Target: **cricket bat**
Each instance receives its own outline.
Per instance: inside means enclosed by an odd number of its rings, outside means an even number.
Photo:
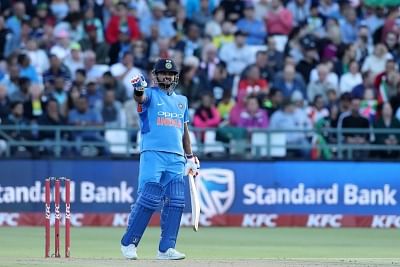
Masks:
[[[192,212],[192,221],[193,229],[196,233],[198,230],[200,215],[200,202],[198,192],[195,183],[195,179],[192,174],[189,174],[188,176],[190,191],[191,200]]]

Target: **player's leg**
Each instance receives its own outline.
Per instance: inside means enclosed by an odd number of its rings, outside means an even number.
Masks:
[[[157,258],[162,259],[181,259],[185,258],[185,255],[175,250],[176,242],[180,226],[180,222],[185,204],[184,186],[185,186],[183,177],[184,167],[184,158],[177,155],[172,154],[170,163],[162,179],[162,184],[166,183],[164,191],[164,201],[161,213],[161,236]]]
[[[121,249],[125,257],[134,259],[137,258],[136,253],[136,249],[154,211],[160,206],[163,195],[163,188],[160,182],[163,165],[159,160],[155,152],[148,151],[141,154],[140,164],[139,183],[138,195],[136,203],[133,206],[129,217],[128,226],[125,233],[122,238],[121,243]]]

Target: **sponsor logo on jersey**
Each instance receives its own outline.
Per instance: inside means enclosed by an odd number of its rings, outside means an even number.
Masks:
[[[162,111],[158,111],[157,116],[157,125],[160,126],[168,126],[173,127],[182,128],[182,120],[184,117],[184,115],[179,113]]]

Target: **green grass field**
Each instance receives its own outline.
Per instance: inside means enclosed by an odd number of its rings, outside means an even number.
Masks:
[[[72,228],[71,243],[71,259],[67,260],[53,259],[44,259],[44,229],[39,227],[27,228],[20,228],[0,227],[0,266],[12,267],[17,266],[82,266],[86,267],[99,266],[234,266],[364,266],[400,266],[400,231],[395,229],[386,230],[368,229],[321,229],[287,228],[272,229],[260,228],[255,229],[245,228],[202,228],[196,233],[189,228],[182,228],[177,248],[187,254],[187,259],[181,262],[167,263],[161,263],[153,260],[158,246],[159,228],[148,228],[138,250],[141,261],[131,262],[121,259],[119,247],[119,241],[124,229],[120,228]]]

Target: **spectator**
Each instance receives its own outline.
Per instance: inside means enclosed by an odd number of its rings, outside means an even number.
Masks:
[[[70,74],[71,72],[72,79],[75,79],[75,74],[78,69],[80,69],[84,68],[84,62],[83,57],[81,51],[81,47],[79,43],[75,42],[74,42],[70,44],[70,54],[66,57],[65,61],[65,65],[68,67]]]
[[[260,76],[260,71],[257,66],[253,65],[248,71],[246,76],[244,79],[240,80],[238,88],[239,88],[239,91],[245,91],[247,95],[248,94],[258,94],[263,93],[267,94],[269,90],[269,86],[267,81]]]
[[[118,41],[118,38],[121,27],[127,28],[126,32],[128,32],[131,40],[136,40],[140,38],[140,33],[139,26],[136,21],[134,17],[128,14],[127,5],[125,2],[120,1],[117,6],[116,14],[112,16],[107,26],[106,31],[106,38],[107,42],[111,45]]]
[[[304,58],[297,64],[296,69],[302,76],[306,84],[308,84],[310,80],[310,74],[312,70],[317,64],[319,61],[319,56],[316,48],[316,44],[314,41],[307,38],[308,39],[302,39],[302,49],[304,52]]]
[[[195,19],[197,17],[204,18],[201,20],[205,20],[205,21],[209,20],[210,19],[208,15],[214,10],[215,6],[218,1],[212,0],[199,0],[201,1],[195,0],[187,0],[186,3],[186,10],[188,14],[188,17],[191,18]]]
[[[1,124],[6,125],[16,126],[11,130],[5,131],[11,138],[17,141],[22,141],[29,140],[33,138],[32,134],[29,130],[28,125],[29,127],[29,122],[24,118],[23,113],[24,115],[23,103],[18,101],[12,102],[11,107],[11,112],[8,116]],[[11,154],[15,154],[17,152],[22,152],[26,151],[26,148],[22,146],[16,147],[11,147]]]
[[[254,6],[251,2],[247,2],[245,5],[244,14],[244,18],[238,19],[240,20],[236,23],[236,27],[247,34],[246,43],[249,45],[260,45],[264,44],[265,40],[266,34],[265,24],[260,20],[257,20],[254,15],[255,14],[254,10]]]
[[[56,33],[60,33],[58,32],[64,31],[69,33],[71,37],[71,41],[76,42],[78,42],[83,39],[84,35],[83,18],[81,12],[74,11],[69,13],[64,21],[60,22],[55,26],[54,31]]]
[[[232,98],[231,91],[227,90],[225,91],[224,92],[222,98],[218,104],[217,108],[222,121],[220,125],[225,125],[229,123],[229,116],[230,112],[234,106],[235,105],[235,101]]]
[[[7,67],[8,69],[8,73],[1,79],[0,84],[4,85],[7,90],[7,95],[10,96],[12,95],[19,90],[19,87],[18,82],[19,84],[20,70],[18,64],[11,64],[9,63]]]
[[[124,121],[125,120],[124,115],[122,111],[122,104],[118,101],[116,99],[115,95],[115,91],[112,89],[107,89],[106,91],[105,89],[103,101],[99,103],[100,104],[96,107],[98,112],[99,113],[100,113],[103,119],[105,127],[111,127],[109,128],[116,127],[123,127]]]
[[[116,63],[121,62],[122,58],[125,53],[130,53],[132,49],[131,41],[130,36],[130,32],[129,28],[125,25],[120,25],[119,30],[118,38],[115,42],[111,44],[109,52],[109,64],[111,65]]]
[[[0,60],[3,60],[7,55],[11,53],[12,46],[11,48],[12,42],[12,35],[13,33],[11,29],[7,28],[6,24],[5,26],[5,21],[3,16],[0,15]]]
[[[131,83],[131,79],[135,76],[141,74],[141,70],[138,68],[134,66],[134,58],[132,53],[130,52],[125,52],[122,57],[122,61],[111,66],[110,70],[114,77],[118,78],[116,79],[121,79],[124,87],[125,87],[127,97],[132,99],[133,95],[133,89]]]
[[[234,25],[229,21],[224,21],[222,24],[221,29],[221,33],[217,35],[213,36],[212,41],[215,46],[219,49],[225,45],[226,44],[230,44],[234,42],[235,38],[234,34],[233,36],[234,29]]]
[[[22,26],[22,22],[30,19],[26,12],[26,8],[25,4],[21,1],[15,1],[13,5],[13,15],[10,16],[6,21],[6,28],[10,29],[12,32],[10,43],[12,43],[7,47],[11,50],[5,51],[5,56],[7,57],[8,56],[20,47],[21,42]]]
[[[399,154],[399,151],[393,150],[392,151],[391,146],[397,146],[400,140],[400,136],[399,132],[390,133],[375,133],[376,138],[375,142],[380,145],[386,146],[386,149],[378,151],[379,158],[398,158]],[[381,112],[382,116],[378,119],[374,126],[374,129],[382,130],[385,129],[395,131],[400,131],[400,123],[398,119],[393,116],[393,110],[390,103],[383,103],[381,106]]]
[[[218,103],[225,93],[226,94],[228,91],[230,95],[232,93],[233,79],[233,78],[230,74],[229,76],[226,68],[226,64],[222,62],[219,62],[214,69],[214,71],[213,76],[209,82],[207,82],[202,78],[200,78],[200,86],[199,90],[201,90],[200,93],[207,92],[211,92]]]
[[[319,11],[324,17],[329,18],[338,18],[340,14],[340,11],[339,6],[337,2],[332,0],[321,0],[319,4]]]
[[[198,25],[200,29],[204,29],[205,25],[209,21],[213,18],[212,14],[212,10],[214,7],[214,1],[212,0],[200,0],[200,6],[197,11],[195,11],[191,17],[194,23]],[[192,2],[199,2],[197,1],[189,1]]]
[[[50,58],[50,65],[49,69],[44,72],[43,75],[43,82],[45,86],[46,91],[50,86],[51,88],[51,84],[54,83],[55,79],[58,77],[62,78],[67,83],[65,84],[69,86],[69,84],[71,80],[71,75],[68,69],[65,65],[63,65],[61,60],[55,55],[51,55]]]
[[[38,75],[42,76],[40,77],[38,78],[41,82],[43,73],[47,70],[48,70],[50,65],[48,56],[44,50],[38,47],[38,43],[36,39],[32,39],[30,40],[29,40],[26,47],[27,49],[26,54],[29,56],[31,64],[34,68]]]
[[[92,79],[88,79],[87,82],[86,87],[85,94],[88,104],[89,109],[94,109],[99,106],[100,106],[102,101],[103,101],[103,93],[105,92],[101,92],[99,89],[99,85],[96,81]]]
[[[397,93],[397,86],[400,82],[400,78],[397,65],[396,64],[393,60],[388,60],[385,65],[385,70],[381,73],[376,76],[374,84],[377,91],[378,99],[379,103],[386,102]]]
[[[41,85],[37,84],[31,84],[29,88],[30,99],[26,102],[24,104],[24,117],[28,120],[32,122],[33,121],[37,121],[39,117],[41,117],[45,111],[45,104],[46,98],[42,95],[43,89]]]
[[[333,71],[333,63],[330,61],[324,61],[326,62],[321,62],[316,68],[311,71],[310,76],[310,83],[318,80],[319,78],[319,66],[321,65],[325,66],[325,68],[328,73],[327,72],[326,82],[328,83],[334,88],[338,90],[339,90],[339,78],[337,74]]]
[[[83,51],[94,51],[95,55],[96,61],[99,64],[104,64],[108,62],[109,45],[105,42],[101,41],[101,39],[98,34],[98,30],[95,24],[87,24],[85,27],[86,34],[82,40],[80,42],[81,47]]]
[[[86,74],[88,79],[99,80],[104,73],[109,70],[110,67],[108,65],[98,64],[97,63],[96,58],[96,54],[91,50],[86,50],[83,55],[84,61],[84,69],[86,70]]]
[[[87,31],[89,26],[93,26],[95,30],[96,34],[94,35],[96,36],[95,43],[103,43],[104,41],[104,30],[102,22],[99,18],[95,16],[93,8],[89,5],[84,11],[84,21],[83,23],[84,31],[86,31],[86,34],[84,34],[84,38],[87,33]]]
[[[307,28],[310,33],[314,33],[315,35],[319,37],[323,37],[325,33],[325,30],[323,26],[323,19],[318,9],[319,8],[318,3],[313,2],[310,7],[309,16],[307,16],[306,21]],[[294,14],[295,19],[296,17],[296,13],[291,13]],[[290,9],[289,5],[288,8]],[[297,1],[299,0],[294,0]]]
[[[355,86],[356,86],[362,83],[362,76],[359,70],[359,66],[357,62],[358,61],[352,61],[350,62],[349,67],[349,72],[348,72],[341,76],[340,81],[340,92],[342,93],[347,92],[351,92]]]
[[[264,50],[259,50],[256,52],[256,56],[255,63],[247,66],[242,73],[242,76],[245,76],[251,67],[254,65],[258,67],[260,71],[260,76],[264,79],[268,81],[274,80],[273,79],[274,70],[270,67],[270,64],[268,64],[268,55],[266,51]]]
[[[140,21],[140,29],[144,36],[149,37],[150,35],[150,29],[154,26],[158,28],[159,30],[160,37],[165,38],[171,38],[175,36],[176,32],[172,24],[172,19],[165,17],[164,12],[166,11],[166,7],[164,3],[157,1],[158,2],[153,2],[151,7],[152,9],[152,14],[148,17],[142,17]]]
[[[340,26],[341,34],[343,43],[348,44],[353,43],[355,42],[357,38],[357,34],[359,25],[359,21],[358,21],[355,9],[352,7],[348,7],[343,10],[344,19]]]
[[[294,27],[304,24],[306,22],[310,15],[310,1],[308,0],[292,0],[288,2],[287,7],[287,8],[291,13],[293,17]]]
[[[215,101],[211,94],[204,94],[201,98],[201,102],[200,106],[196,109],[194,116],[193,123],[194,126],[200,128],[213,128],[218,127],[219,124],[221,120],[219,113],[216,107],[215,106]]]
[[[361,146],[369,143],[369,133],[368,135],[369,124],[368,119],[364,118],[365,117],[360,116],[360,99],[354,97],[351,102],[351,111],[349,116],[343,118],[342,127],[344,130],[349,129],[356,129],[360,130],[363,129],[366,131],[361,133],[357,132],[353,132],[348,130],[343,133],[345,140],[344,138],[345,143],[354,146],[358,146],[359,149]],[[360,150],[356,148],[352,147],[350,151],[353,151],[353,159],[360,159],[365,158],[368,154],[368,150]]]
[[[89,109],[88,101],[85,95],[81,95],[78,100],[76,109],[71,110],[68,115],[68,123],[71,125],[85,127],[91,127],[99,125],[103,125],[103,121],[100,114],[95,112],[93,109]],[[73,139],[76,143],[76,152],[80,154],[82,146],[81,145],[82,141],[92,141],[104,143],[104,138],[101,136],[99,131],[91,130],[84,130],[80,131],[75,131],[73,135]],[[100,144],[101,151],[105,154],[107,150]]]
[[[247,96],[245,108],[240,114],[240,117],[238,123],[238,127],[242,127],[247,129],[260,128],[267,128],[268,126],[268,118],[267,114],[264,110],[260,108],[259,103],[257,97],[253,96],[249,96],[248,98]]]
[[[217,50],[217,49],[214,44],[210,43],[206,44],[203,48],[202,55],[202,60],[199,67],[199,72],[200,72],[199,76],[203,79],[207,81],[209,81],[213,78],[215,69],[216,69],[220,61],[218,57]]]
[[[246,66],[254,62],[251,50],[249,46],[245,44],[245,40],[246,34],[240,30],[235,32],[235,39],[233,43],[228,43],[223,46],[220,51],[219,55],[222,60],[227,64],[227,69],[229,74],[235,75],[239,75],[244,70]]]
[[[179,76],[179,82],[175,91],[176,92],[185,96],[192,101],[189,102],[190,107],[194,108],[197,107],[198,103],[200,99],[200,93],[199,89],[200,81],[196,74],[197,72],[197,66],[184,65],[182,69]]]
[[[121,81],[117,79],[108,71],[103,74],[102,85],[100,89],[103,92],[109,89],[111,89],[115,91],[115,96],[116,100],[122,103],[127,99],[126,92],[125,88]]]
[[[20,102],[24,103],[29,100],[30,96],[29,93],[29,88],[31,84],[30,80],[29,79],[24,77],[20,77],[18,80],[18,83],[19,89],[13,93],[10,97],[11,102]]]
[[[231,21],[229,22],[235,23],[241,18],[243,17],[243,13],[245,4],[245,1],[227,0],[223,0],[220,2],[220,6],[224,11],[225,15],[225,19]]]
[[[50,54],[55,55],[62,61],[69,55],[70,51],[70,43],[71,45],[70,33],[63,29],[58,32],[54,33],[56,39],[56,43],[52,46],[50,50]]]
[[[291,12],[284,7],[281,0],[271,0],[271,8],[266,15],[265,21],[267,30],[270,35],[281,35],[288,36],[291,31],[294,25],[293,20],[293,16]]]
[[[328,100],[327,96],[327,93],[329,89],[336,89],[328,80],[327,78],[329,73],[329,70],[326,65],[322,64],[318,66],[318,80],[314,81],[311,81],[307,88],[308,99],[310,102],[314,100],[315,96],[318,94],[322,96],[325,104]]]
[[[270,124],[269,128],[275,130],[280,130],[284,131],[291,130],[291,132],[285,132],[287,146],[288,145],[300,145],[303,147],[301,149],[297,149],[289,148],[288,150],[292,151],[296,157],[300,156],[305,157],[309,157],[309,143],[306,136],[304,132],[304,126],[302,122],[307,121],[307,117],[299,117],[301,113],[297,113],[293,104],[290,100],[285,100],[282,105],[281,109],[273,113],[271,117]]]
[[[276,38],[272,36],[271,36],[269,37],[268,38],[268,48],[267,53],[268,59],[268,63],[267,63],[270,70],[276,72],[280,71],[283,69],[284,57],[282,52],[278,51],[276,43]]]
[[[247,95],[246,91],[239,91],[238,94],[236,103],[230,111],[229,116],[229,125],[234,127],[238,126],[239,121],[241,112],[245,109],[245,100]]]
[[[10,112],[11,103],[8,96],[7,95],[7,90],[5,86],[1,84],[0,85],[0,123],[5,120]]]
[[[177,11],[177,13],[175,19],[173,23],[173,26],[177,34],[176,35],[176,40],[180,40],[184,39],[189,27],[193,22],[189,19],[186,17],[186,13],[184,8],[183,7],[179,7]],[[198,25],[200,28],[203,27],[197,24],[195,24]]]
[[[364,117],[368,119],[371,124],[375,121],[377,110],[378,101],[377,101],[374,93],[375,91],[371,88],[367,88],[364,92],[363,98],[360,103],[360,114]]]
[[[25,54],[19,54],[18,57],[18,63],[20,67],[20,77],[24,77],[29,79],[31,82],[35,83],[39,83],[39,78],[37,73],[35,69],[31,64],[29,56]]]
[[[212,19],[208,20],[208,21],[205,26],[204,34],[213,38],[216,36],[220,36],[222,34],[222,30],[221,26],[223,23],[225,15],[224,11],[222,8],[218,7],[219,8],[214,9]]]
[[[298,91],[302,94],[303,98],[307,98],[306,88],[305,84],[301,76],[302,75],[297,74],[294,66],[290,64],[286,64],[284,68],[283,72],[280,72],[275,75],[275,79],[273,84],[275,88],[276,88],[282,92],[283,96],[287,98],[291,96],[293,92]]]
[[[195,24],[190,24],[187,31],[186,38],[183,38],[182,42],[176,46],[182,45],[182,50],[184,54],[184,58],[185,57],[195,56],[200,57],[202,44],[200,38],[200,31],[199,27]]]
[[[316,95],[312,104],[307,110],[307,114],[311,121],[312,125],[314,125],[320,120],[324,118],[329,116],[329,111],[326,107],[325,109],[325,104],[323,99],[321,95]]]
[[[60,114],[60,107],[58,106],[58,102],[54,99],[50,98],[46,103],[45,110],[46,110],[38,120],[38,125],[43,126],[62,126],[67,124],[66,118]],[[46,154],[53,150],[54,145],[48,141],[55,141],[56,137],[56,131],[49,131],[44,130],[39,132],[39,140],[46,142],[45,149]],[[67,133],[63,132],[60,137],[64,140],[68,139]]]
[[[284,97],[281,91],[277,88],[272,87],[270,91],[268,97],[262,101],[262,109],[263,107],[266,111],[269,118],[271,118],[272,114],[281,108],[281,104],[283,103]]]
[[[61,108],[60,111],[65,117],[66,113],[67,98],[68,100],[66,87],[64,79],[61,77],[56,77],[53,83],[52,82],[53,87],[52,87],[51,91],[48,92],[50,96],[56,100],[57,100],[59,107]]]
[[[376,45],[375,46],[373,53],[366,58],[362,66],[362,72],[364,72],[371,71],[375,76],[384,71],[385,69],[385,65],[387,60],[391,58],[390,54],[388,54],[387,49],[385,45],[381,43],[380,43]]]
[[[66,18],[70,10],[67,2],[65,1],[67,0],[52,0],[49,8],[53,15],[56,17],[57,21],[61,21],[65,18]]]

